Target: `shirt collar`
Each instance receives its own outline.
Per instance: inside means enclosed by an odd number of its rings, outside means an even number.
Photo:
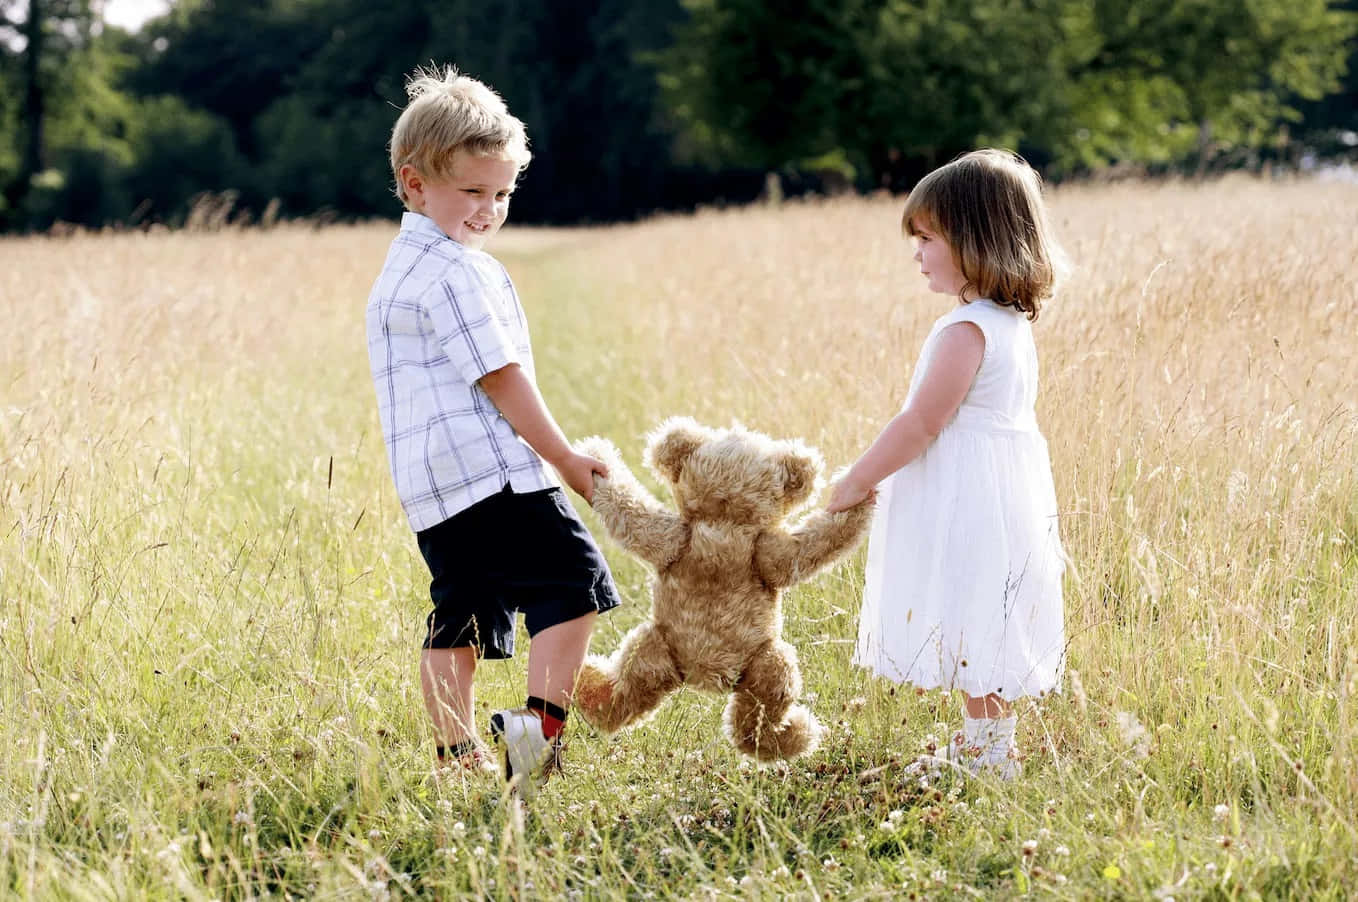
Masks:
[[[401,230],[424,234],[450,240],[432,219],[422,214],[410,211],[403,212],[401,223]]]

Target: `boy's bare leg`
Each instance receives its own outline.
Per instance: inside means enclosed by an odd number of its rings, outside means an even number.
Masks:
[[[597,615],[593,612],[545,629],[532,638],[529,653],[527,681],[527,693],[569,711],[575,678],[583,663]]]
[[[561,734],[571,701],[575,678],[582,667],[597,614],[591,613],[544,629],[532,636],[529,652],[527,683],[528,700],[523,708],[496,712],[491,719],[491,731],[504,749],[505,776],[516,783],[524,800],[532,798],[540,782],[557,768],[561,749]]]
[[[473,679],[477,663],[476,649],[469,647],[450,649],[426,649],[422,651],[420,671],[425,705],[434,725],[436,744],[446,748],[476,737],[474,722],[474,686]]]

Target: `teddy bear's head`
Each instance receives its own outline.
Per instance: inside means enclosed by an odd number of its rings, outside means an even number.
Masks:
[[[815,450],[795,441],[776,440],[737,425],[725,430],[704,427],[687,417],[669,418],[652,433],[648,441],[647,462],[651,470],[670,484],[679,511],[685,519],[763,525],[778,523],[805,503],[816,489],[823,461]]]

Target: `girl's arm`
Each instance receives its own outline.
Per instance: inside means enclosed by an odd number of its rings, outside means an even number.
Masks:
[[[974,323],[960,322],[946,327],[938,338],[937,348],[917,392],[908,407],[890,421],[871,446],[834,487],[827,509],[831,513],[848,509],[866,498],[881,480],[912,461],[924,451],[956,413],[969,390],[982,361],[985,345],[983,333]]]

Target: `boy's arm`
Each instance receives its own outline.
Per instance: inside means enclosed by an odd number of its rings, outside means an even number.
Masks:
[[[678,516],[664,507],[647,489],[638,482],[611,442],[599,437],[590,437],[576,444],[586,455],[603,461],[609,472],[598,480],[592,503],[610,535],[626,549],[661,570],[676,561],[682,553],[687,540],[687,532]]]
[[[784,588],[810,577],[848,551],[860,540],[871,522],[874,504],[871,500],[864,500],[856,506],[837,513],[817,511],[790,532],[768,532],[761,534],[756,542],[755,553],[756,570],[765,583],[774,588]]]
[[[576,452],[570,445],[548,409],[537,388],[516,362],[481,376],[479,384],[516,432],[530,447],[555,468],[569,487],[592,504],[594,489],[594,473],[608,476],[608,468],[602,461]]]

